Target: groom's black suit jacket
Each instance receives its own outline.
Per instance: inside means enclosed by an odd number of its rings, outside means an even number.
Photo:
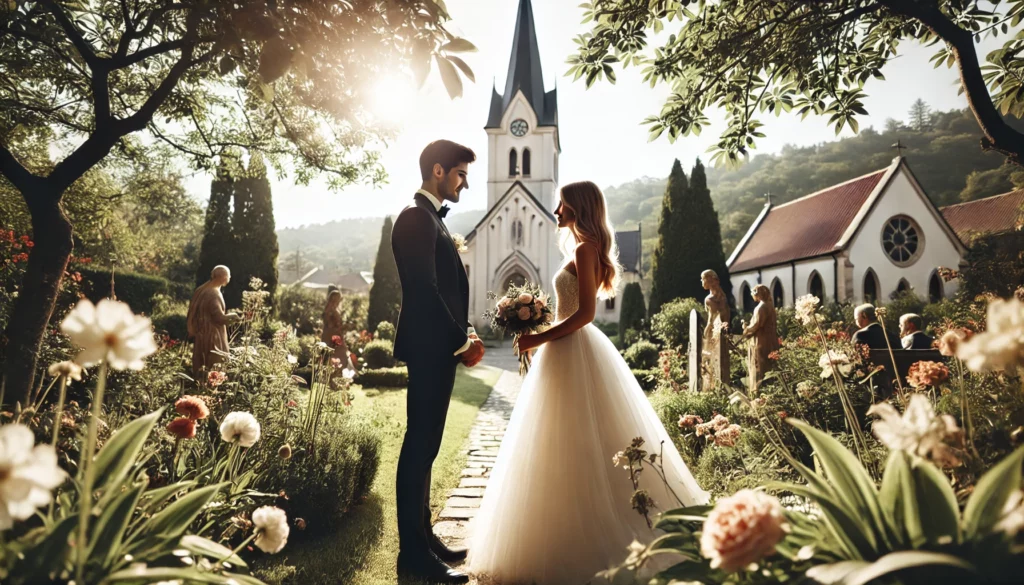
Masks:
[[[449,233],[431,202],[423,195],[417,193],[413,204],[405,208],[396,218],[391,241],[402,285],[402,302],[397,328],[394,352],[396,358],[408,362],[410,358],[421,357],[441,358],[446,355],[457,361],[452,355],[467,341],[469,288],[468,277]]]

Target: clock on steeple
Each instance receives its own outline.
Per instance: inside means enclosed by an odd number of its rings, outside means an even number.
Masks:
[[[518,118],[512,122],[510,126],[510,130],[513,135],[517,137],[525,136],[529,128],[528,124],[524,119]]]

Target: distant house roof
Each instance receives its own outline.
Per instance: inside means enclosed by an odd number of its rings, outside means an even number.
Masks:
[[[1017,230],[1024,221],[1024,188],[1012,192],[964,203],[947,206],[941,209],[943,216],[961,240],[966,241],[972,235],[1007,232]]]
[[[729,262],[729,270],[734,273],[793,261],[833,252],[867,201],[889,169],[882,169],[777,206],[767,205],[746,236],[740,243]]]
[[[557,126],[557,88],[545,93],[536,29],[533,16],[532,4],[530,0],[520,0],[507,76],[503,94],[499,94],[495,87],[492,91],[492,97],[486,129],[500,127],[502,117],[517,93],[521,89],[526,99],[537,115],[539,126]]]
[[[639,273],[641,268],[641,252],[642,248],[641,233],[639,229],[631,231],[616,231],[615,236],[619,254],[619,262],[625,271],[630,272]]]
[[[367,277],[367,273],[358,273],[354,272],[342,274],[336,271],[319,269],[301,281],[302,286],[308,288],[325,289],[332,285],[336,286],[344,292],[355,293],[364,293],[368,292],[372,281],[372,277]]]

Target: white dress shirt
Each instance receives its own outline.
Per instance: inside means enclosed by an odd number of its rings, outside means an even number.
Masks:
[[[442,202],[433,194],[423,189],[419,189],[416,193],[422,195],[433,204],[435,211],[439,211],[442,206]],[[470,337],[453,355],[460,355],[469,349],[473,341],[472,337],[476,335],[475,328],[469,327],[466,334]]]

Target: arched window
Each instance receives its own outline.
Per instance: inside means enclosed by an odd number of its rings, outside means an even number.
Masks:
[[[897,285],[896,294],[902,294],[911,290],[911,286],[909,284],[905,279],[901,279]]]
[[[878,300],[878,296],[879,284],[874,271],[869,268],[865,274],[863,285],[863,298],[864,302],[872,303]]]
[[[741,305],[744,313],[752,313],[755,306],[753,298],[751,296],[751,290],[748,284],[744,281],[741,285],[740,290],[740,295],[742,300]]]
[[[514,148],[509,151],[509,176],[514,177],[519,174],[518,169],[518,156],[517,152]]]
[[[929,280],[929,302],[934,303],[941,301],[944,297],[944,285],[937,272],[933,272]]]
[[[521,221],[517,219],[512,222],[511,227],[511,239],[513,243],[517,246],[522,245],[523,241],[523,225]]]
[[[522,175],[527,177],[531,175],[531,152],[529,148],[524,148],[522,156]]]
[[[777,278],[773,280],[771,288],[773,303],[777,309],[784,306],[784,294],[782,285],[779,279]]]
[[[809,280],[808,290],[810,294],[816,297],[823,302],[825,301],[824,284],[820,275],[817,271],[813,271]]]

